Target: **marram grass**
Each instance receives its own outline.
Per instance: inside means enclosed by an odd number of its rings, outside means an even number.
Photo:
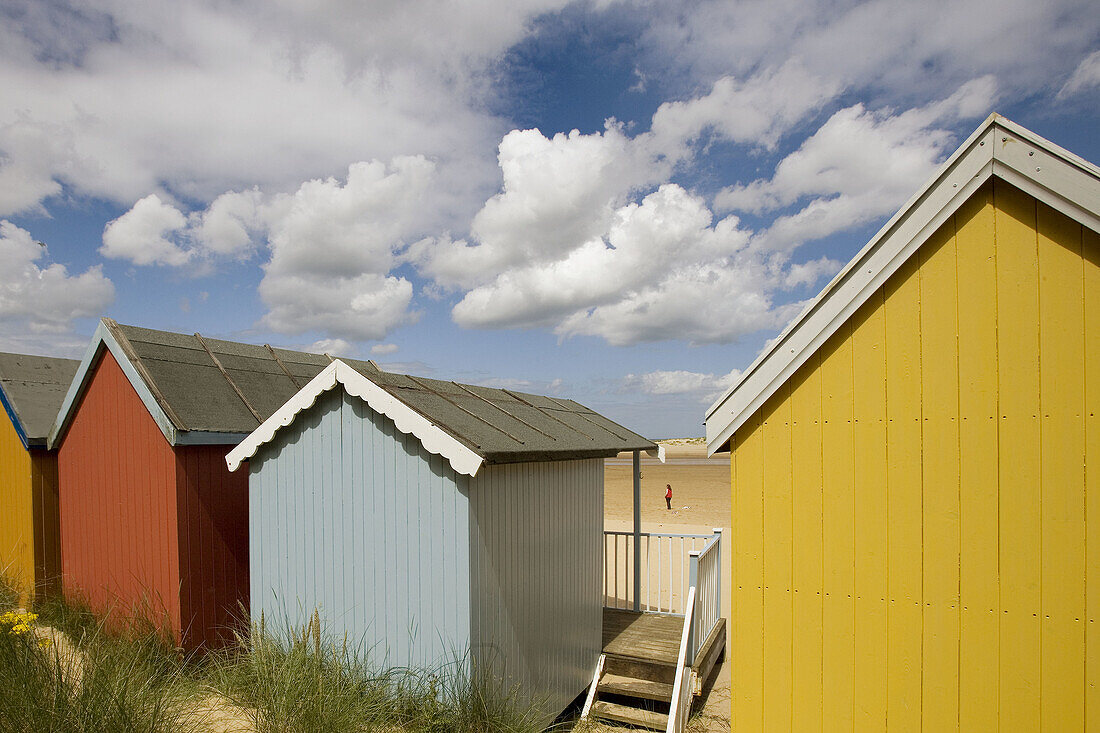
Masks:
[[[518,695],[470,671],[462,655],[441,669],[375,668],[340,644],[326,642],[316,613],[306,628],[273,635],[257,623],[232,648],[200,656],[185,656],[149,624],[129,623],[123,631],[99,617],[84,604],[49,597],[30,610],[18,608],[20,594],[0,580],[0,733],[58,732],[65,733],[105,732],[188,733],[211,730],[211,716],[223,722],[226,713],[241,721],[241,730],[257,733],[312,733],[384,731],[391,733],[537,733],[538,712],[520,702]]]
[[[516,694],[467,672],[462,657],[440,669],[375,668],[348,650],[347,645],[325,642],[316,612],[304,630],[290,630],[278,637],[269,634],[261,620],[240,643],[237,652],[228,652],[212,660],[208,675],[213,685],[237,706],[251,711],[256,733],[288,733],[334,731],[374,731],[452,733],[533,733],[539,730],[536,711],[520,703]]]

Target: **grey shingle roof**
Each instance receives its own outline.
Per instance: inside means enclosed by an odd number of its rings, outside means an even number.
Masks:
[[[17,429],[28,446],[44,446],[51,427],[79,365],[79,361],[59,358],[5,353],[0,353],[0,394],[6,410],[14,413]]]
[[[105,323],[147,379],[148,386],[178,430],[249,434],[332,361],[327,356],[122,325],[104,319]],[[571,400],[384,372],[370,361],[340,359],[485,458],[488,463],[608,456],[624,450],[654,450],[656,444]]]

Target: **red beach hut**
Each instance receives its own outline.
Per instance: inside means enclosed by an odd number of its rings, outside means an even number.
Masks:
[[[248,602],[248,474],[228,472],[223,456],[329,363],[327,357],[122,325],[102,319],[50,431],[49,445],[58,451],[62,575],[65,592],[83,595],[95,608],[125,615],[136,611],[147,615],[186,648],[224,646]]]

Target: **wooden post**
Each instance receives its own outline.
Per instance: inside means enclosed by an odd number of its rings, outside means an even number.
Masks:
[[[641,533],[641,516],[640,481],[641,477],[640,464],[640,450],[634,450],[632,454],[633,476],[633,541],[634,545],[633,610],[637,612],[641,610],[640,603],[641,569],[641,547],[640,543]]]

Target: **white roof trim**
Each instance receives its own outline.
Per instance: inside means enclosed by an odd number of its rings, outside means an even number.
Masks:
[[[98,363],[104,348],[110,351],[148,411],[169,443],[174,446],[180,433],[161,407],[150,390],[105,324],[101,320],[79,366],[49,434],[48,447],[52,450],[56,449],[67,431],[75,408],[87,387],[92,371]]]
[[[705,418],[708,455],[726,448],[730,437],[856,312],[978,188],[995,175],[1092,230],[1100,232],[1100,168],[994,113],[972,134],[905,206],[901,209],[742,374],[738,382],[709,408]]]
[[[447,459],[456,472],[471,476],[475,476],[484,459],[479,455],[363,375],[337,358],[317,375],[226,456],[227,465],[230,471],[236,471],[243,461],[254,456],[260,447],[271,441],[280,429],[291,424],[297,415],[314,404],[319,396],[340,384],[349,394],[361,399],[373,410],[393,420],[398,430],[416,437],[428,452],[439,455]]]

